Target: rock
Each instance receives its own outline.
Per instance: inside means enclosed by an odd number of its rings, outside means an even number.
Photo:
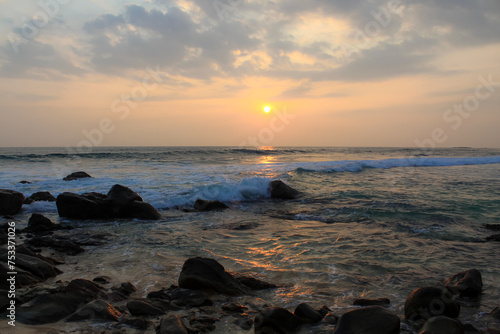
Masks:
[[[500,234],[494,234],[496,235],[492,235],[486,238],[486,241],[495,241],[499,242],[500,240]]]
[[[52,202],[56,201],[56,198],[49,192],[37,192],[28,197],[24,200],[24,204],[30,204],[37,201],[45,201]]]
[[[390,305],[390,300],[387,298],[381,298],[371,299],[359,298],[361,299],[356,299],[353,303],[353,305],[365,307],[366,306],[379,306]]]
[[[96,298],[103,293],[102,288],[98,285],[89,280],[83,279],[76,279],[72,280],[64,290],[65,294],[66,293],[72,294],[80,296],[84,296],[87,301],[89,301]]]
[[[63,178],[64,181],[69,181],[76,180],[84,178],[91,178],[91,176],[85,172],[81,171],[77,172],[75,172]]]
[[[254,325],[254,321],[251,318],[247,317],[243,317],[235,320],[233,323],[241,328],[246,331],[249,331],[252,327]]]
[[[69,317],[66,321],[71,322],[87,320],[113,321],[114,322],[118,321],[122,314],[116,309],[111,305],[102,300],[94,300],[87,304]]]
[[[268,289],[277,288],[277,286],[271,283],[265,282],[248,275],[246,275],[239,273],[231,273],[231,275],[243,285],[247,287],[252,290],[263,290]]]
[[[121,323],[139,330],[145,330],[149,327],[150,323],[150,322],[144,319],[136,318],[126,318],[122,320]]]
[[[197,199],[194,204],[194,209],[200,211],[211,211],[228,209],[229,207],[225,204],[219,201],[212,201],[200,199]]]
[[[295,315],[300,318],[303,322],[311,324],[315,324],[320,322],[323,319],[324,315],[320,313],[321,312],[315,310],[309,305],[305,303],[300,303],[296,308],[294,312]]]
[[[25,198],[23,194],[14,190],[0,189],[0,215],[14,215],[20,212]]]
[[[56,204],[58,211],[60,217],[79,219],[102,219],[111,218],[111,215],[104,201],[106,195],[95,193],[88,193],[80,195],[68,192],[64,192],[57,197]]]
[[[341,316],[335,329],[334,334],[396,334],[400,333],[400,319],[391,312],[386,309],[379,306],[369,306],[366,307],[350,311]]]
[[[56,250],[69,255],[76,255],[80,253],[84,252],[84,250],[81,246],[76,244],[71,241],[64,238],[48,236],[44,236],[42,237],[35,237],[27,241],[28,244],[35,247],[49,247]]]
[[[66,192],[59,195],[56,202],[59,216],[68,218],[83,219],[98,219],[121,218],[133,218],[149,220],[161,219],[161,215],[154,207],[147,203],[143,202],[141,197],[130,189],[120,185],[114,185],[107,195],[96,193],[85,193],[81,195]]]
[[[21,180],[23,181],[19,181],[19,184],[31,184],[31,182],[26,180]]]
[[[123,282],[125,283],[121,283],[119,290],[122,293],[128,296],[134,292],[138,290],[137,289],[132,283],[128,282]]]
[[[461,323],[445,316],[435,316],[437,317],[430,318],[424,325],[419,334],[464,334],[464,329]]]
[[[404,308],[405,318],[409,320],[422,323],[432,317],[442,315],[452,318],[458,318],[460,311],[460,304],[455,299],[453,293],[446,288],[428,287],[423,287],[415,290],[407,297]]]
[[[167,315],[169,316],[164,316],[161,320],[158,332],[156,333],[161,334],[188,334],[188,331],[179,316],[175,315]]]
[[[281,333],[292,333],[298,330],[304,323],[301,319],[287,310],[282,308],[274,307],[263,309],[255,318],[254,321],[256,334]]]
[[[51,264],[37,257],[19,253],[17,253],[15,262],[17,267],[24,270],[29,272],[33,275],[42,281],[55,276],[62,272],[57,269]]]
[[[56,229],[60,226],[59,225],[54,223],[48,218],[40,214],[34,213],[33,213],[29,219],[28,223],[28,227],[23,231],[30,232],[32,232],[36,234],[51,231]]]
[[[222,306],[222,310],[227,312],[234,313],[239,313],[237,314],[245,313],[248,308],[244,306],[231,303],[232,304],[227,304]]]
[[[270,192],[271,198],[286,199],[294,199],[298,197],[299,193],[298,191],[285,184],[285,183],[280,180],[276,180],[270,182],[268,190]]]
[[[481,294],[483,285],[482,278],[480,271],[475,269],[471,269],[459,273],[447,279],[445,282],[447,288],[463,297],[476,297]]]
[[[485,228],[493,231],[500,231],[500,224],[485,224]]]
[[[201,291],[197,291],[173,286],[169,289],[163,289],[159,291],[149,293],[147,297],[149,299],[157,299],[166,300],[172,303],[173,306],[179,308],[186,306],[187,307],[193,307],[210,306],[214,303],[208,298],[207,294]]]
[[[107,284],[111,282],[111,277],[107,276],[98,276],[93,279],[93,282],[100,284]]]
[[[35,277],[34,275],[27,271],[21,269],[16,266],[14,272],[17,272],[17,275],[15,277],[15,288],[19,288],[36,284],[40,282],[40,278]],[[12,276],[8,275],[6,274],[12,271],[6,262],[0,261],[0,289],[5,290],[10,290],[10,283],[6,280]]]
[[[464,326],[463,324],[464,330],[464,334],[480,334],[479,330],[478,330],[473,326],[470,324],[465,324]]]
[[[500,320],[500,307],[496,307],[495,310],[494,308],[490,314],[493,318],[498,319]]]
[[[127,308],[132,315],[135,316],[157,316],[164,315],[165,311],[158,307],[153,305],[150,301],[142,299],[140,300],[133,300],[127,303]]]
[[[249,290],[234,278],[231,274],[227,273],[222,265],[215,260],[206,258],[197,257],[188,259],[183,266],[178,281],[180,287],[195,290],[206,290],[211,292],[215,292],[228,295],[240,295],[248,293]]]

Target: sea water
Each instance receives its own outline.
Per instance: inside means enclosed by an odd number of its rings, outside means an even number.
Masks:
[[[460,319],[484,329],[493,321],[485,314],[500,304],[500,243],[484,242],[491,233],[483,225],[500,223],[500,149],[453,148],[441,149],[387,148],[270,147],[254,148],[224,147],[99,147],[83,154],[67,148],[0,148],[0,188],[21,191],[26,197],[37,191],[49,191],[55,196],[66,191],[81,193],[94,191],[106,193],[115,183],[130,187],[160,211],[163,218],[157,221],[147,221],[120,219],[102,221],[62,219],[58,217],[56,203],[38,202],[24,206],[22,212],[14,217],[19,228],[25,227],[31,213],[41,213],[56,222],[73,225],[75,229],[67,233],[105,233],[109,241],[101,246],[89,246],[83,254],[66,258],[67,264],[60,266],[64,273],[54,279],[66,280],[107,275],[119,281],[130,281],[138,287],[140,296],[175,283],[183,263],[188,257],[201,256],[215,258],[229,270],[251,274],[281,286],[275,290],[263,292],[258,296],[278,306],[292,309],[304,301],[315,307],[327,306],[339,314],[351,309],[353,299],[386,297],[391,300],[391,309],[402,317],[405,298],[417,287],[442,284],[443,280],[456,273],[471,268],[479,269],[483,275],[484,291],[480,301],[465,303]],[[280,179],[302,193],[301,198],[285,201],[271,199],[268,191],[269,181]],[[219,212],[185,212],[198,198],[224,201],[231,209]],[[62,177],[79,170],[89,173],[93,178],[63,182]]]

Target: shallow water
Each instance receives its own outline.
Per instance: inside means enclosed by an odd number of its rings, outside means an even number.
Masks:
[[[340,315],[351,307],[353,300],[360,297],[389,297],[392,302],[390,307],[401,317],[405,299],[412,290],[421,286],[441,284],[444,279],[465,269],[478,268],[483,274],[484,292],[479,302],[463,306],[460,319],[485,329],[492,320],[484,314],[500,304],[500,244],[483,242],[485,237],[495,233],[485,229],[484,224],[500,224],[500,150],[459,148],[437,150],[415,157],[415,149],[326,148],[242,149],[234,148],[101,148],[92,153],[75,157],[60,149],[25,149],[18,151],[0,148],[0,188],[15,189],[28,196],[35,191],[49,191],[56,196],[63,191],[85,192],[92,191],[106,192],[115,182],[128,186],[161,211],[163,217],[160,221],[112,220],[103,222],[66,220],[58,218],[55,203],[37,203],[25,207],[15,218],[21,228],[33,212],[42,213],[54,221],[70,223],[78,228],[70,233],[101,232],[109,233],[109,242],[102,246],[88,247],[85,253],[67,259],[68,264],[59,267],[65,272],[54,280],[69,280],[76,277],[91,279],[99,275],[108,275],[119,281],[132,281],[142,294],[176,283],[183,261],[192,256],[214,257],[229,270],[259,275],[263,279],[281,286],[278,290],[262,292],[260,297],[278,306],[292,308],[305,301],[316,307],[327,306]],[[300,199],[289,201],[271,200],[266,191],[269,180],[280,178],[304,194]],[[226,201],[232,209],[213,213],[188,213],[175,209],[179,205],[190,205],[199,197]],[[93,179],[65,182],[55,172],[53,164],[69,166],[68,161],[79,162],[68,171],[84,170],[93,175]],[[25,186],[17,182],[24,179],[34,182]]]

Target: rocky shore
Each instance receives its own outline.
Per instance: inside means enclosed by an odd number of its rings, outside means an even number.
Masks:
[[[259,277],[230,271],[219,263],[220,259],[197,257],[186,258],[175,284],[142,295],[131,282],[115,280],[105,274],[92,279],[76,278],[70,281],[56,280],[61,273],[59,268],[69,256],[77,257],[90,248],[113,242],[104,234],[84,235],[71,233],[72,225],[57,224],[42,215],[33,213],[26,229],[16,231],[19,241],[16,247],[16,268],[8,268],[8,223],[0,228],[0,263],[2,267],[0,281],[0,308],[3,320],[12,321],[20,328],[25,325],[39,326],[75,323],[80,333],[210,333],[323,333],[346,334],[393,334],[400,333],[445,334],[500,333],[500,328],[477,328],[461,321],[461,306],[480,299],[484,292],[481,272],[475,269],[467,269],[448,278],[442,276],[443,283],[439,286],[424,286],[409,292],[402,311],[395,310],[390,299],[383,296],[375,299],[359,298],[354,301],[355,309],[338,315],[328,307],[301,303],[291,308],[273,304],[260,298],[263,291],[271,292],[287,282],[266,282]],[[120,185],[114,185],[107,194],[91,193],[77,194],[64,192],[56,198],[48,193],[37,193],[26,198],[23,194],[10,190],[0,190],[0,215],[17,215],[22,206],[38,201],[56,201],[59,216],[73,219],[100,219],[123,218],[150,220],[161,219],[160,213],[132,190]],[[271,197],[287,200],[301,195],[279,180],[270,186]],[[223,210],[229,208],[225,203],[200,200],[190,210],[200,211]],[[76,173],[64,178],[70,181],[91,176],[87,174]],[[500,321],[500,312],[498,307],[487,316]],[[42,255],[48,249],[54,252],[54,258]],[[11,281],[7,272],[16,271],[15,279]],[[13,288],[17,292],[14,299],[7,297]],[[14,318],[10,317],[13,302],[16,310]],[[497,226],[486,226],[488,230],[499,231]],[[333,305],[333,300],[325,300],[323,305]],[[59,333],[69,333],[62,329]]]

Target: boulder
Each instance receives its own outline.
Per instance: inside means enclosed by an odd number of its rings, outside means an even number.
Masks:
[[[426,321],[419,334],[464,334],[464,329],[463,325],[459,322],[453,319],[449,318],[445,316],[436,316]]]
[[[319,311],[315,310],[309,305],[305,303],[300,303],[296,308],[294,312],[295,315],[300,318],[303,322],[311,324],[315,324],[320,322],[323,318],[325,314],[320,313]]]
[[[350,311],[341,316],[335,329],[334,334],[396,334],[400,333],[400,318],[386,309],[379,306],[370,306]]]
[[[0,215],[13,215],[19,213],[22,207],[25,198],[23,194],[14,190],[0,189]]]
[[[110,218],[111,216],[104,201],[105,195],[94,193],[88,193],[80,195],[68,192],[64,192],[57,197],[56,204],[60,218],[61,217],[80,219],[103,219]]]
[[[188,334],[188,331],[179,316],[175,315],[167,315],[162,318],[160,322],[160,325],[158,330],[158,334]]]
[[[46,294],[36,297],[26,305],[23,305],[17,309],[16,320],[23,324],[34,325],[53,323],[61,320],[74,313],[85,301],[85,297],[81,295],[62,292],[52,294]]]
[[[15,262],[17,267],[31,273],[35,277],[42,281],[55,276],[62,272],[56,268],[51,264],[37,257],[32,256],[20,253],[17,253]]]
[[[5,290],[10,290],[10,284],[7,280],[11,276],[6,274],[13,271],[17,273],[15,276],[15,284],[16,288],[19,288],[36,284],[40,282],[40,278],[35,277],[34,275],[29,272],[16,267],[12,270],[6,262],[0,261],[0,289]]]
[[[159,291],[154,291],[148,294],[147,298],[153,300],[165,300],[172,303],[173,306],[178,308],[187,307],[192,307],[209,306],[213,305],[213,303],[205,292],[181,288],[179,287],[173,286],[168,289],[163,289]]]
[[[286,199],[294,199],[298,197],[299,193],[298,191],[285,184],[285,183],[280,180],[277,180],[270,182],[268,189],[268,190],[270,194],[271,198]]]
[[[76,180],[84,178],[91,178],[91,176],[85,172],[81,171],[77,172],[75,172],[63,178],[64,181],[69,181]]]
[[[37,192],[28,197],[24,200],[24,204],[30,204],[37,201],[45,201],[52,202],[56,201],[56,198],[49,192]]]
[[[33,213],[28,222],[28,226],[24,231],[28,232],[32,232],[36,234],[51,231],[56,229],[60,226],[59,225],[54,223],[48,218],[40,214],[34,213]]]
[[[66,321],[71,322],[87,320],[100,321],[108,321],[117,322],[122,315],[121,312],[116,309],[111,305],[102,300],[98,299],[90,302],[69,317]]]
[[[196,290],[204,290],[229,295],[240,295],[249,293],[249,289],[244,286],[230,274],[226,272],[223,266],[215,260],[207,258],[195,257],[185,261],[178,279],[179,286],[182,288]]]
[[[212,211],[228,209],[229,207],[225,204],[219,201],[212,201],[200,199],[197,199],[194,204],[194,209],[200,211]]]
[[[475,269],[471,269],[459,273],[454,275],[446,280],[445,283],[447,288],[463,297],[476,297],[481,294],[483,285],[482,278],[480,271]]]
[[[166,312],[162,309],[152,304],[152,302],[148,300],[140,299],[142,300],[133,300],[127,303],[127,308],[132,316],[157,316],[164,315]]]
[[[305,324],[299,317],[294,314],[283,308],[271,307],[263,310],[255,317],[254,321],[256,334],[281,333],[292,333],[298,330],[301,326]]]
[[[262,290],[276,288],[277,286],[271,283],[270,283],[263,281],[251,276],[239,273],[231,273],[231,275],[243,285],[247,287],[252,290]]]
[[[373,299],[359,298],[361,299],[356,299],[353,303],[353,305],[358,306],[363,306],[361,307],[370,306],[379,306],[390,305],[390,300],[387,298],[379,298]]]
[[[79,296],[83,296],[87,302],[98,297],[99,295],[103,294],[102,288],[97,284],[91,281],[84,279],[74,279],[65,287],[64,292],[70,294],[78,295]]]
[[[412,321],[423,323],[430,318],[435,316],[442,315],[452,318],[458,318],[460,311],[460,305],[456,300],[456,296],[451,291],[444,287],[440,288],[434,287],[422,287],[413,291],[406,299],[404,308],[405,318]]]
[[[44,236],[39,237],[37,236],[27,241],[28,244],[35,247],[49,247],[63,253],[70,255],[76,255],[80,253],[84,252],[84,249],[79,245],[69,240],[62,237]]]
[[[25,180],[21,180],[20,182],[19,180],[19,184],[31,184],[32,182]]]
[[[144,202],[135,201],[130,203],[126,206],[121,209],[120,213],[117,218],[134,218],[144,220],[157,220],[161,218],[161,215],[151,204]]]

